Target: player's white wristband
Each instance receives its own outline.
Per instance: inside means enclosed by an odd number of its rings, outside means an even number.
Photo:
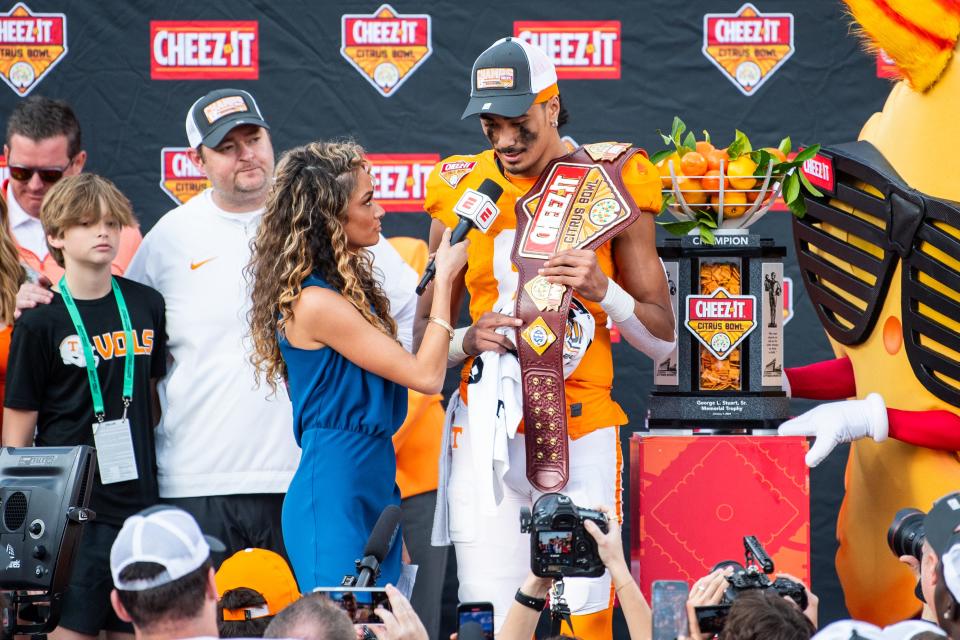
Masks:
[[[462,363],[469,355],[464,351],[463,346],[464,339],[469,327],[462,327],[454,330],[453,338],[450,341],[448,349],[448,367],[456,366]]]
[[[601,307],[614,322],[618,323],[622,322],[635,314],[635,302],[634,298],[612,279],[608,279],[608,286],[606,294],[603,299],[599,303]]]

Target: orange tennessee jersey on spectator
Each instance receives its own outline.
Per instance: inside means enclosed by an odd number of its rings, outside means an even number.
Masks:
[[[465,281],[470,298],[470,314],[474,323],[484,312],[491,311],[498,298],[498,281],[495,275],[494,263],[500,270],[511,264],[512,237],[497,240],[501,232],[516,229],[515,203],[536,184],[537,178],[508,177],[500,171],[492,149],[476,155],[451,156],[438,163],[428,178],[425,208],[431,216],[452,228],[460,220],[452,208],[467,187],[475,189],[486,179],[492,179],[503,187],[504,191],[497,203],[500,213],[486,234],[475,229],[469,233],[468,263]],[[597,321],[594,339],[576,370],[570,376],[565,383],[569,434],[573,438],[581,437],[599,428],[627,424],[627,417],[622,409],[610,396],[613,378],[613,369],[607,316],[598,303],[581,300]],[[661,206],[661,182],[658,172],[646,157],[638,152],[623,168],[622,179],[639,210],[657,214]],[[598,265],[608,277],[616,279],[617,273],[609,241],[596,250]],[[462,399],[467,402],[467,380],[473,360],[469,358],[462,369],[460,391]],[[447,173],[453,166],[459,171],[469,168],[467,174]]]
[[[440,394],[426,395],[409,389],[407,417],[393,437],[397,460],[396,480],[403,499],[431,491],[436,491],[438,487],[439,461],[444,415]],[[425,242],[416,238],[398,237],[388,239],[400,256],[421,276],[427,263],[429,250]]]
[[[121,232],[118,252],[112,263],[111,271],[115,275],[122,275],[142,241],[142,236],[137,226],[132,227],[124,227]],[[52,283],[56,283],[64,273],[64,269],[57,264],[53,256],[49,254],[42,260],[33,252],[17,244],[17,248],[22,262],[35,271],[44,275]],[[9,180],[5,180],[0,188],[0,197],[5,197]]]

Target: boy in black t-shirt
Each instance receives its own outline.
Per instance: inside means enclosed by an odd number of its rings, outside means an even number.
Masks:
[[[118,619],[111,606],[110,548],[126,518],[159,501],[153,428],[159,418],[154,383],[166,373],[166,342],[163,297],[152,288],[111,275],[111,264],[118,251],[121,227],[135,224],[130,203],[111,182],[90,173],[63,178],[45,196],[40,215],[51,254],[65,270],[64,278],[55,284],[53,302],[25,311],[14,327],[8,363],[2,437],[3,446],[69,446],[85,444],[97,447],[98,466],[89,506],[98,514],[95,521],[85,524],[55,636],[62,638],[95,638],[102,629],[110,635],[132,633],[132,627]]]

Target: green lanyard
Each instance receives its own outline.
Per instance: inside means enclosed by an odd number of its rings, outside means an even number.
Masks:
[[[59,287],[66,307],[79,337],[83,351],[90,389],[93,401],[95,416],[101,424],[105,416],[102,394],[98,375],[93,355],[92,345],[73,298],[69,291],[64,275],[59,282]],[[112,289],[117,303],[125,336],[124,376],[123,389],[124,419],[128,405],[132,402],[134,371],[134,345],[130,317],[122,294],[115,278],[111,278]]]

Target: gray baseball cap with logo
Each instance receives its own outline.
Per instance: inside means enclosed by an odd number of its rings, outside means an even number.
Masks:
[[[216,147],[231,130],[240,125],[252,125],[269,129],[255,100],[251,94],[245,91],[236,89],[220,89],[211,92],[198,99],[189,109],[186,120],[186,132],[190,147],[197,148],[202,144],[211,148]]]
[[[510,118],[524,114],[535,101],[538,93],[557,83],[557,74],[554,64],[542,49],[517,38],[508,37],[497,41],[483,52],[475,61],[471,73],[471,88],[470,99],[461,119],[474,115],[488,113]]]

